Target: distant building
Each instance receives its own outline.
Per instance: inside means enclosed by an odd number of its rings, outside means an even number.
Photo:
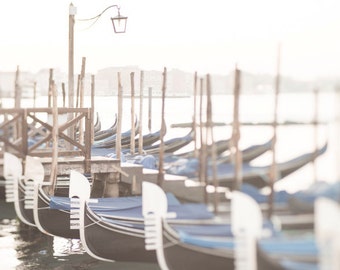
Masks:
[[[109,67],[99,70],[95,75],[95,96],[118,96],[118,71],[120,74],[124,97],[131,96],[131,74],[134,73],[134,82],[135,96],[140,96],[141,70],[138,66],[126,66],[122,67]],[[187,72],[177,69],[167,70],[166,87],[166,96],[189,96],[194,94],[194,73]],[[37,95],[48,96],[50,69],[43,69],[36,73],[20,71],[19,79],[23,93],[23,97],[33,96],[33,85],[36,85]],[[245,71],[241,73],[241,93],[264,93],[273,92],[275,81],[274,75],[258,74],[253,74]],[[143,70],[144,75],[143,86],[143,96],[149,95],[149,89],[151,89],[152,95],[158,97],[162,96],[163,75],[163,71],[159,70]],[[224,94],[233,94],[234,80],[233,72],[227,75],[223,75],[211,74],[211,90],[213,95]],[[290,78],[282,77],[280,91],[285,92],[289,91],[292,92],[314,90],[315,85],[314,81],[305,82]],[[0,93],[1,97],[14,97],[15,91],[15,71],[11,72],[0,72]],[[58,95],[62,95],[62,84],[65,84],[66,96],[68,96],[68,74],[58,69],[52,69],[53,73],[52,77],[57,87]],[[333,91],[335,86],[339,84],[337,79],[330,79],[326,80],[319,80],[317,85],[320,90],[326,91],[330,90]],[[91,96],[91,80],[92,74],[87,73],[85,77],[84,95]],[[197,86],[198,95],[200,88],[200,83],[203,82],[203,89],[206,89],[206,75],[198,75]],[[75,85],[74,90],[76,95],[77,87],[77,74],[74,79]]]

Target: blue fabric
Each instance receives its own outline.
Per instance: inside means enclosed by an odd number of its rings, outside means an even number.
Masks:
[[[210,219],[214,216],[211,212],[207,210],[206,204],[179,204],[177,205],[168,205],[168,212],[176,212],[176,219]],[[101,215],[107,217],[132,218],[143,219],[142,205],[131,208],[112,210],[105,210],[97,209],[95,210],[96,214]],[[92,205],[91,208],[92,210]]]
[[[136,208],[141,208],[142,204],[142,196],[131,196],[127,197],[103,198],[98,198],[98,203],[89,203],[90,207],[95,211],[117,211]],[[50,196],[50,207],[53,209],[70,210],[70,200],[68,197]],[[174,205],[179,205],[180,203],[175,196],[171,193],[167,193],[168,204],[169,206]]]
[[[115,225],[124,227],[137,229],[144,230],[144,222],[137,223],[135,222],[130,222],[126,220],[111,219],[106,217],[101,217],[102,220],[108,223]]]
[[[311,185],[308,189],[300,191],[294,194],[295,197],[302,201],[304,201],[310,203],[314,203],[316,199],[320,197],[324,197],[338,201],[340,200],[340,182],[330,183],[329,183],[322,181],[318,181]]]
[[[198,173],[199,161],[196,159],[190,159],[186,162],[182,162],[176,166],[171,166],[166,172],[170,174],[181,175],[186,176],[190,178],[194,178],[198,177]],[[295,170],[308,163],[315,158],[315,153],[314,152],[310,153],[304,154],[292,159],[285,162],[279,163],[277,165],[279,173],[285,168],[290,167]],[[268,172],[272,165],[262,166],[253,166],[246,162],[242,163],[242,172],[243,176],[252,175],[261,176],[265,180],[269,179]],[[216,168],[218,177],[226,179],[233,179],[234,175],[234,165],[230,163],[219,163]],[[209,165],[207,169],[207,175],[212,177],[214,169],[213,166]],[[322,148],[318,150],[317,155],[318,156],[324,153],[327,149],[327,143]],[[303,164],[300,166],[296,166],[296,164]]]
[[[187,243],[198,246],[202,247],[211,248],[219,248],[230,249],[234,249],[234,243],[233,238],[230,238],[219,236],[213,238],[200,236],[199,237],[195,236],[183,231],[180,231],[179,234],[180,238],[183,243]]]
[[[281,260],[280,263],[286,270],[316,270],[320,269],[318,265],[317,264],[309,263],[298,262],[289,260],[284,259],[286,260]]]
[[[288,255],[294,255],[309,256],[314,257],[318,256],[318,250],[317,245],[314,238],[305,237],[297,238],[289,238],[281,236],[279,237],[273,237],[266,239],[260,239],[259,242],[260,247],[267,253],[274,255],[274,254],[283,256]],[[215,249],[215,248],[232,249],[234,248],[234,238],[227,235],[214,235],[206,233],[205,235],[194,235],[187,231],[182,230],[178,232],[182,242],[203,247]]]
[[[152,155],[144,155],[146,156],[140,155],[138,155],[130,159],[127,159],[128,164],[129,163],[138,164],[143,166],[143,168],[152,169],[157,169],[157,159]]]
[[[198,225],[187,225],[175,224],[171,224],[171,227],[176,230],[179,234],[184,234],[182,235],[186,237],[193,236],[191,237],[208,236],[232,237],[233,237],[232,229],[231,227],[231,223],[212,223],[214,224]],[[279,235],[279,234],[274,228],[273,224],[269,221],[265,221],[263,225],[263,228],[271,231],[272,235]]]
[[[259,190],[259,189],[250,184],[244,183],[241,186],[240,191],[241,191],[253,198],[256,202],[261,203],[267,203],[268,201],[268,195],[262,194]],[[287,203],[289,198],[290,198],[291,194],[283,190],[281,191],[279,191],[275,192],[274,197],[274,202],[277,203]]]
[[[317,181],[311,185],[308,189],[302,190],[295,193],[291,196],[288,201],[288,205],[291,211],[297,213],[310,213],[314,212],[314,203],[318,198],[323,197],[339,202],[340,200],[340,183],[339,181],[332,183],[328,183],[324,181]]]
[[[282,236],[278,237],[266,239],[260,239],[260,245],[263,250],[271,254],[292,255],[302,255],[317,256],[318,252],[318,248],[314,238],[312,237],[301,237],[297,236],[293,237],[286,237]]]

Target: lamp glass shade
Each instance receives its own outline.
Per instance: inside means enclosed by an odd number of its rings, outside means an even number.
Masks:
[[[115,34],[116,33],[125,33],[126,29],[127,19],[128,18],[120,15],[111,18]]]

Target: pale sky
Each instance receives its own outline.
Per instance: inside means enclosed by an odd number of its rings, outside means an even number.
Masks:
[[[122,15],[128,16],[127,32],[123,34],[114,34],[110,18],[116,15],[116,9],[110,9],[88,30],[89,23],[76,21],[75,34],[75,72],[79,72],[82,56],[87,58],[86,70],[94,73],[99,69],[111,66],[135,65],[141,68],[161,70],[165,67],[169,69],[176,68],[192,72],[227,74],[236,64],[242,69],[254,72],[275,73],[278,42],[282,43],[281,73],[300,78],[313,79],[320,76],[340,76],[340,0],[197,0],[127,0],[123,1],[101,0],[96,1],[74,0],[73,4],[77,7],[76,19],[90,18],[98,14],[110,5],[116,4],[120,6]],[[0,6],[0,71],[14,71],[19,64],[21,70],[37,71],[43,68],[59,68],[67,73],[68,61],[68,9],[71,1],[61,0],[2,0]]]

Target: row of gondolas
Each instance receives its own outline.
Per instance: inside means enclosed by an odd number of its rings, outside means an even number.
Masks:
[[[13,203],[17,215],[21,222],[36,227],[42,232],[49,235],[80,240],[86,252],[97,260],[109,261],[142,262],[158,263],[161,269],[268,269],[340,269],[340,234],[339,183],[316,182],[308,189],[294,193],[278,192],[274,194],[274,209],[283,208],[284,210],[268,217],[263,211],[263,205],[267,204],[268,197],[260,192],[259,188],[267,185],[266,179],[258,172],[258,178],[245,177],[241,191],[232,191],[226,195],[230,212],[214,214],[206,204],[182,202],[172,194],[166,192],[158,186],[147,181],[143,182],[141,196],[106,198],[91,198],[91,179],[76,171],[72,171],[68,179],[68,195],[53,196],[48,182],[44,182],[45,175],[44,168],[39,158],[27,156],[24,162],[11,153],[4,153],[4,182],[6,190],[6,202]],[[305,155],[295,160],[294,164],[306,163]],[[290,169],[286,173],[296,170],[286,165]],[[320,155],[326,149],[321,149]],[[302,159],[302,163],[297,162]]]
[[[185,176],[191,179],[197,180],[199,173],[200,160],[196,158],[193,150],[183,151],[184,148],[194,141],[195,134],[192,128],[188,133],[182,136],[164,140],[162,146],[159,142],[160,138],[165,135],[159,130],[143,135],[143,153],[141,154],[131,154],[131,137],[132,131],[128,130],[122,133],[121,141],[122,151],[122,161],[139,164],[148,169],[158,169],[159,150],[161,146],[164,153],[163,159],[165,172],[169,174]],[[268,186],[270,181],[268,174],[272,164],[256,166],[250,162],[263,154],[272,149],[273,140],[269,140],[261,144],[252,145],[242,150],[242,181],[258,188],[262,188]],[[231,139],[223,139],[215,142],[215,151],[217,156],[217,160],[213,161],[208,157],[207,162],[206,182],[212,183],[215,170],[217,175],[219,186],[232,187],[234,184],[234,166],[231,162],[230,147]],[[117,136],[116,120],[111,127],[100,131],[100,124],[95,125],[99,127],[95,134],[92,149],[92,155],[115,157],[116,151],[115,149]],[[322,147],[311,152],[302,154],[284,162],[277,163],[276,168],[279,176],[277,180],[283,179],[290,174],[296,171],[326,152],[327,148],[327,142]],[[136,148],[133,152],[138,153],[139,133],[139,122],[136,117],[135,124],[135,133],[134,144]],[[206,156],[211,157],[211,153]]]

